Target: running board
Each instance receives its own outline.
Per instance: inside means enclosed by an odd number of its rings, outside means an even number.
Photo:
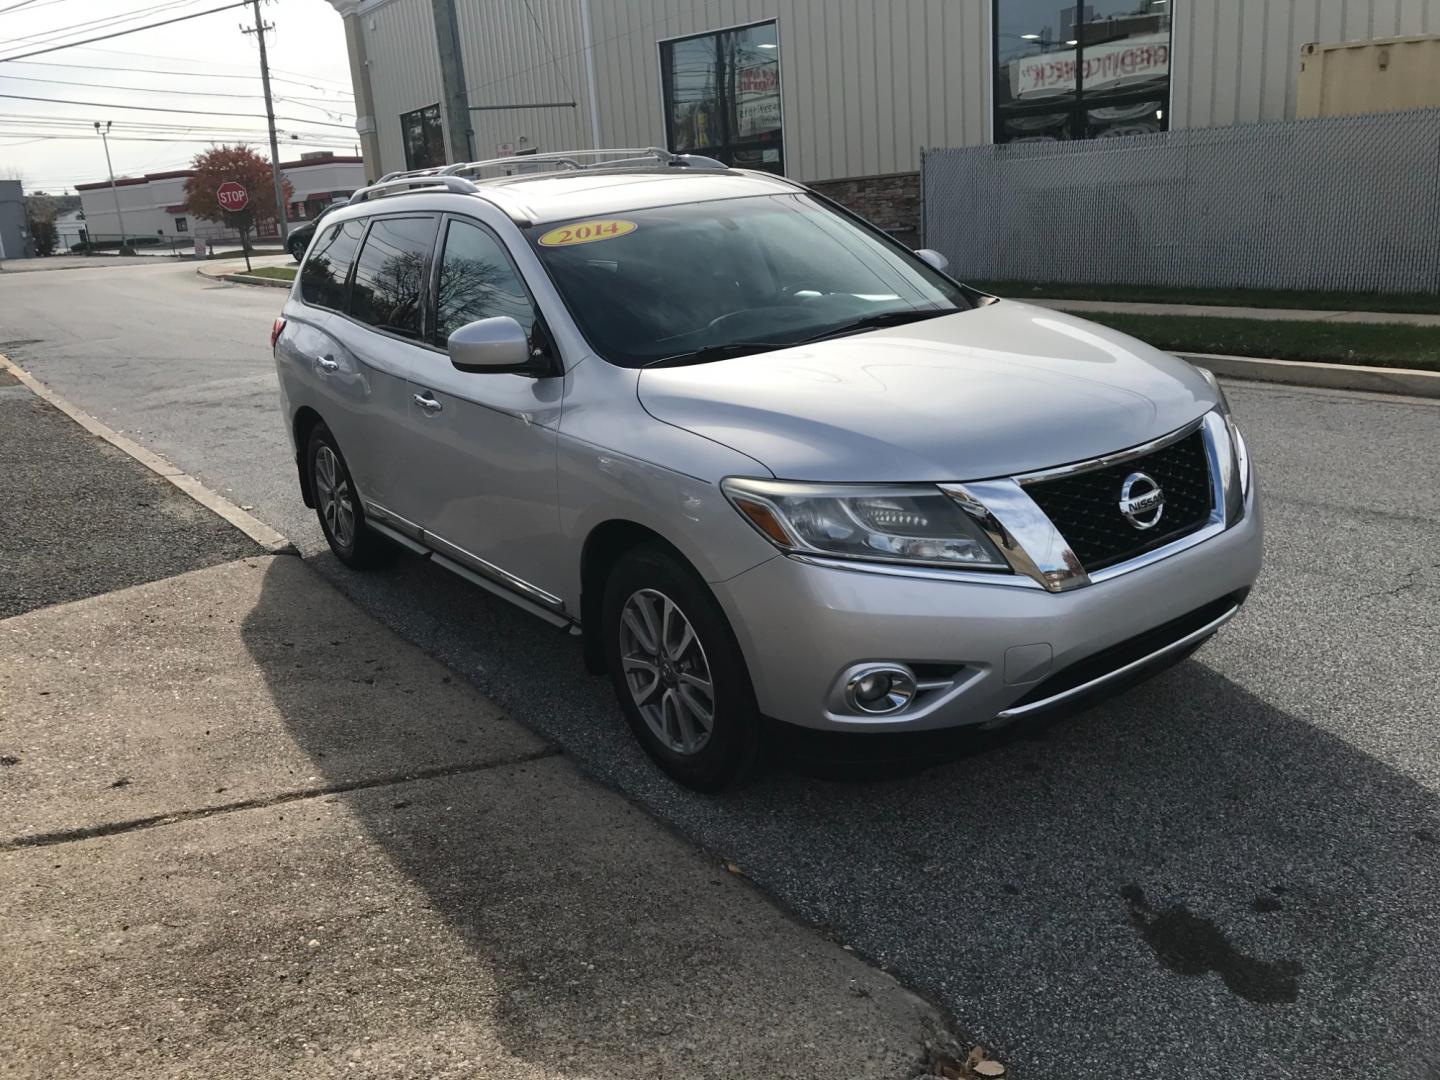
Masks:
[[[574,634],[580,633],[579,627],[572,620],[529,600],[500,584],[439,553],[372,516],[367,519],[366,526],[404,549],[424,558],[554,626]]]
[[[445,568],[460,577],[477,585],[552,625],[562,629],[569,629],[571,620],[523,597],[486,577],[439,553],[431,552],[430,561]]]

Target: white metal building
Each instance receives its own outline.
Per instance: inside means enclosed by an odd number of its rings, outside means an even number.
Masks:
[[[92,241],[119,237],[121,217],[128,237],[157,236],[165,242],[182,241],[195,236],[210,238],[227,233],[225,225],[193,218],[186,206],[185,184],[193,172],[187,169],[116,179],[113,194],[108,180],[74,186],[81,198],[87,232]],[[364,166],[360,157],[342,157],[323,152],[280,164],[283,175],[290,180],[293,192],[287,214],[290,222],[308,220],[333,201],[346,198],[364,184]],[[117,196],[119,201],[119,216],[116,211]]]
[[[446,87],[439,55],[448,27],[437,28],[434,0],[329,0],[345,19],[367,174],[538,149],[658,145],[713,154],[734,163],[780,171],[807,182],[837,182],[831,192],[877,217],[904,216],[922,147],[955,147],[998,141],[1111,137],[1166,128],[1227,125],[1294,117],[1302,45],[1440,32],[1440,0],[940,0],[452,0],[459,86]]]

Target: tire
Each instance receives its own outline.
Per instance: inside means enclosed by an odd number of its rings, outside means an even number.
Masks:
[[[312,429],[306,448],[306,468],[320,524],[331,550],[344,564],[353,569],[367,569],[381,565],[393,557],[394,548],[367,526],[365,515],[348,468],[333,435],[322,422]]]
[[[750,772],[758,758],[761,724],[748,671],[730,625],[709,590],[691,568],[661,545],[644,545],[622,555],[607,578],[600,623],[612,685],[632,731],[652,760],[677,782],[699,791],[716,792]],[[704,731],[706,701],[709,705],[709,729]],[[701,688],[708,674],[709,693]]]
[[[293,260],[298,263],[302,261],[306,250],[306,245],[292,242],[289,246],[288,251]]]

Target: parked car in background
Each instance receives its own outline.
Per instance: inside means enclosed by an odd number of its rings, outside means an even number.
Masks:
[[[341,202],[331,204],[323,209],[312,219],[301,224],[289,231],[287,241],[287,250],[296,263],[301,261],[319,225],[332,211],[347,203]]]
[[[682,783],[715,790],[755,760],[764,717],[804,727],[865,735],[1004,723],[1089,701],[1187,656],[1238,611],[1261,567],[1262,523],[1246,445],[1213,376],[1124,335],[1064,314],[984,295],[949,278],[938,252],[912,252],[854,215],[786,178],[657,151],[608,151],[622,160],[520,158],[387,178],[327,215],[274,330],[273,343],[302,492],[339,560],[361,569],[404,547],[584,639],[586,663],[609,676],[631,728],[653,760]]]

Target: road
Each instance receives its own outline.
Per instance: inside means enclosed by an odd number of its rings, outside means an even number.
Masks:
[[[576,642],[415,559],[375,576],[353,576],[335,564],[299,498],[277,403],[267,335],[284,293],[204,282],[185,266],[0,275],[0,349],[71,400],[211,484],[293,539],[310,562],[384,622],[467,676],[516,717],[701,845],[732,860],[782,905],[827,930],[950,1010],[962,1031],[995,1047],[1025,1080],[1199,1076],[1232,1071],[1263,1077],[1434,1077],[1440,1057],[1440,704],[1440,403],[1238,384],[1229,391],[1258,463],[1267,516],[1267,569],[1245,613],[1193,659],[1124,697],[1026,740],[1008,739],[909,777],[827,780],[781,768],[725,798],[696,797],[658,776],[631,742],[604,681],[584,674]]]

